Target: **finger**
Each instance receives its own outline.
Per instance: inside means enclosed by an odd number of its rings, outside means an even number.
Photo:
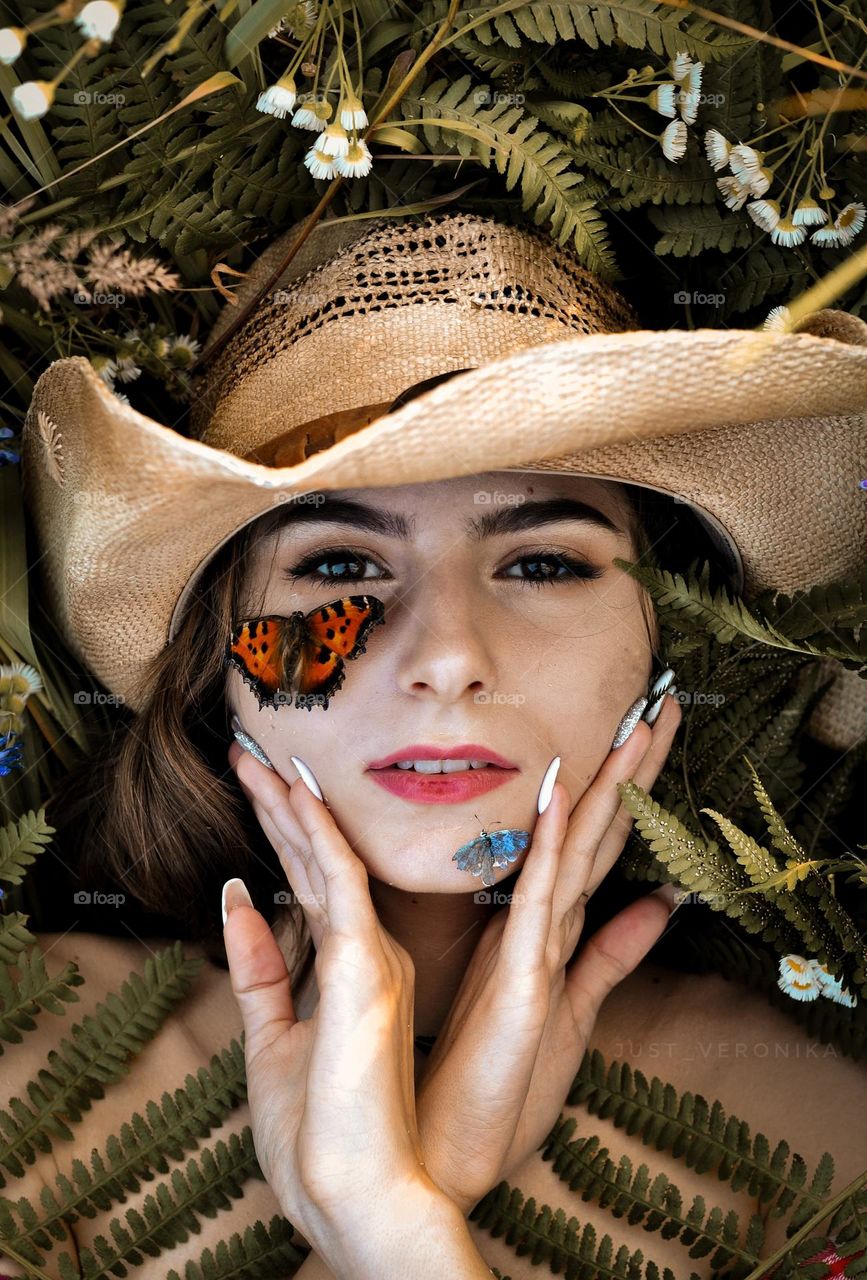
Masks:
[[[275,771],[270,770],[244,750],[236,759],[235,770],[240,783],[248,789],[258,808],[258,813],[266,813],[273,827],[280,835],[278,852],[289,880],[292,865],[282,860],[291,856],[303,867],[306,879],[315,896],[317,892],[324,898],[324,883],[315,862],[311,857],[309,842],[293,811],[290,801],[292,786],[301,786],[300,782],[289,784]]]
[[[633,902],[589,937],[581,948],[578,955],[566,968],[565,989],[576,1023],[588,1038],[595,1023],[600,1006],[612,989],[634,970],[665,930],[671,910],[664,899],[652,892]]]
[[[648,793],[656,781],[666,761],[675,735],[682,719],[681,706],[675,698],[666,696],[663,700],[663,706],[652,729],[652,740],[649,748],[633,773],[632,781]],[[600,843],[589,879],[585,888],[592,893],[608,873],[622,851],[634,819],[622,801],[608,830]]]
[[[554,786],[547,808],[536,820],[529,851],[517,879],[501,940],[499,961],[502,979],[510,990],[515,977],[540,969],[545,962],[552,921],[552,902],[564,839],[569,819],[570,799],[567,788],[557,781]]]
[[[309,789],[304,782],[298,781],[290,790],[289,804],[294,818],[302,831],[324,881],[325,905],[329,927],[334,931],[357,937],[378,930],[378,919],[370,896],[367,870],[341,833],[331,812]]]
[[[288,883],[304,912],[308,927],[317,950],[326,927],[324,882],[318,876],[319,890],[315,890],[311,882],[306,863],[298,851],[298,846],[304,843],[303,832],[296,826],[287,805],[286,824],[296,829],[295,843],[287,837],[283,827],[275,822],[250,785],[251,776],[255,777],[257,785],[270,786],[270,778],[262,779],[262,774],[269,775],[271,771],[239,747],[237,753],[229,752],[239,783],[252,808],[263,831],[277,854]],[[252,766],[244,762],[238,767],[245,756],[250,758]],[[272,803],[276,807],[276,797]]]
[[[231,985],[240,1009],[244,1027],[246,1060],[249,1065],[259,1053],[268,1048],[297,1021],[291,993],[291,981],[283,955],[264,917],[252,906],[238,905],[228,909],[224,930],[224,942],[229,965]]]
[[[569,820],[560,861],[560,871],[554,892],[553,910],[555,919],[559,920],[571,909],[587,886],[598,847],[612,823],[622,803],[616,787],[617,782],[630,780],[650,747],[652,736],[651,726],[641,720],[621,747],[611,750],[592,781],[576,805]]]

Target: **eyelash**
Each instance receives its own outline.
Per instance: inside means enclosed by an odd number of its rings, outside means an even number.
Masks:
[[[518,557],[505,568],[537,561],[554,561],[567,572],[544,578],[508,575],[523,586],[540,587],[579,580],[591,580],[600,578],[604,571],[585,559],[546,549],[531,552]],[[341,558],[362,563],[378,564],[372,556],[346,548],[334,548],[327,551],[317,551],[307,556],[293,569],[284,570],[284,577],[292,581],[309,578],[325,584],[383,580],[362,575],[346,575],[322,574],[313,572],[319,564]]]

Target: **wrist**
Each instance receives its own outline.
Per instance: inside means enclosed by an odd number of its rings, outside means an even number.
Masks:
[[[443,1275],[460,1275],[463,1280],[490,1280],[492,1273],[476,1247],[461,1209],[431,1182],[404,1185],[373,1208],[360,1200],[326,1231],[316,1250],[336,1280],[401,1280],[410,1274],[417,1280],[440,1280]]]

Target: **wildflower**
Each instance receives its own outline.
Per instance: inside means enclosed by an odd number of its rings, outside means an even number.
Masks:
[[[660,141],[664,155],[671,160],[679,160],[685,154],[687,141],[687,125],[681,120],[672,120],[660,137]]]
[[[141,375],[142,369],[139,367],[131,356],[125,356],[117,355],[115,358],[115,369],[114,376],[122,382],[127,382],[135,380]]]
[[[648,105],[654,110],[665,116],[673,118],[676,114],[675,96],[676,92],[676,85],[671,82],[665,82],[654,88],[648,96]]]
[[[762,196],[769,188],[773,179],[773,170],[766,167],[760,167],[747,182],[750,191],[753,195]]]
[[[261,112],[271,114],[278,118],[284,118],[293,108],[297,98],[296,84],[293,77],[285,75],[274,84],[265,89],[259,96],[256,103],[256,109]]]
[[[732,144],[714,127],[705,132],[705,148],[708,159],[712,167],[717,171],[723,168],[728,164]]]
[[[109,388],[113,387],[114,380],[117,370],[116,362],[109,356],[97,354],[91,357],[90,361],[96,373]]]
[[[21,661],[0,665],[0,698],[6,710],[11,710],[16,714],[23,709],[23,704],[30,695],[39,691],[44,687],[40,675],[32,665]]]
[[[173,364],[182,367],[187,367],[195,358],[201,350],[201,344],[187,335],[175,335],[169,340],[168,348]]]
[[[746,208],[748,214],[758,226],[767,231],[771,231],[779,224],[781,217],[781,209],[779,201],[773,200],[756,200],[749,203]]]
[[[335,158],[319,150],[315,145],[309,149],[304,158],[304,163],[314,178],[332,178],[336,175]]]
[[[342,157],[336,157],[335,164],[338,173],[346,177],[353,177],[366,176],[372,166],[372,157],[366,142],[362,139],[358,139],[350,144],[347,154]]]
[[[365,127],[368,123],[368,118],[361,102],[353,93],[349,93],[342,101],[339,108],[339,122],[347,130],[357,130]]]
[[[691,56],[685,52],[678,52],[670,64],[670,72],[674,80],[679,83],[688,76],[690,68],[693,65]]]
[[[836,1002],[853,1008],[857,1002],[857,997],[853,996],[847,988],[843,988],[840,980],[830,973],[826,965],[814,961],[816,976],[820,985],[822,994]]]
[[[733,210],[740,210],[751,195],[750,189],[742,185],[736,177],[727,175],[716,180],[716,184],[723,196],[727,207]]]
[[[811,1001],[816,999],[822,992],[813,967],[813,962],[795,954],[782,956],[779,963],[778,987],[793,998],[802,1001]]]
[[[789,308],[785,305],[778,305],[770,311],[762,327],[764,331],[775,332],[788,332],[790,315]]]
[[[55,91],[54,85],[46,81],[27,81],[13,88],[11,95],[11,104],[16,114],[25,120],[32,120],[45,115],[53,103]]]
[[[729,157],[729,163],[732,171],[742,184],[748,184],[759,171],[762,163],[763,154],[744,144],[738,144],[732,148]],[[758,192],[754,194],[762,194]]]
[[[325,128],[317,145],[320,151],[329,156],[344,156],[348,150],[349,140],[346,131],[339,122],[331,122]]]
[[[74,20],[85,38],[107,42],[112,39],[121,17],[121,7],[112,0],[90,0],[76,16]]]
[[[678,107],[682,119],[689,124],[695,123],[697,116],[700,96],[698,90],[682,90],[678,93]]]
[[[325,128],[332,111],[331,105],[325,101],[319,101],[307,106],[299,107],[292,116],[291,124],[317,132],[322,132]]]
[[[796,226],[790,217],[780,218],[771,232],[771,237],[774,244],[792,247],[802,243],[806,238],[807,233],[804,227]]]
[[[838,243],[846,245],[852,241],[864,225],[865,219],[865,205],[861,202],[849,202],[834,220],[834,229],[840,234]]]
[[[809,197],[804,197],[799,203],[793,214],[793,222],[798,226],[820,225],[827,221],[827,214],[819,206],[816,201]]]
[[[25,29],[14,27],[0,28],[0,64],[7,65],[14,63],[24,48],[27,36]]]
[[[0,776],[6,776],[11,773],[13,768],[22,767],[21,755],[23,750],[23,743],[19,741],[13,741],[14,736],[11,732],[0,735]]]
[[[4,446],[0,446],[0,466],[18,463],[20,459],[18,452],[15,450]],[[5,427],[0,427],[0,439],[10,439],[16,434],[12,429]]]

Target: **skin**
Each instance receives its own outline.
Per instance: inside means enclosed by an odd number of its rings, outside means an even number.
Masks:
[[[407,951],[415,964],[415,1032],[437,1035],[493,908],[473,899],[481,883],[450,861],[455,850],[485,826],[533,829],[539,785],[553,757],[561,756],[558,778],[576,803],[603,764],[622,715],[648,687],[654,636],[638,583],[611,563],[613,556],[635,559],[622,489],[612,482],[543,474],[491,473],[426,484],[342,491],[329,496],[350,497],[416,522],[409,542],[350,526],[305,521],[263,541],[255,548],[245,612],[260,614],[308,611],[343,594],[372,593],[384,602],[387,621],[370,634],[366,653],[347,665],[346,680],[326,709],[260,708],[254,693],[233,668],[227,678],[227,702],[288,784],[299,776],[289,757],[298,756],[311,768],[340,830],[369,873],[371,897],[381,923]],[[507,783],[491,793],[451,805],[417,803],[385,792],[366,775],[367,763],[410,743],[478,742],[494,748],[520,767]],[[503,498],[480,504],[479,492],[509,495],[511,505],[566,496],[593,505],[621,527],[618,533],[574,518],[478,541],[464,533],[464,523],[492,510]],[[285,581],[282,574],[310,554],[346,547],[372,560],[351,566],[363,579]],[[518,559],[551,551],[587,560],[603,572],[597,579],[576,578],[537,586],[523,584],[518,576],[540,571]],[[519,873],[526,852],[511,867],[496,871],[497,884]],[[474,694],[506,694],[510,701],[476,702]],[[345,572],[320,556],[320,574]]]

